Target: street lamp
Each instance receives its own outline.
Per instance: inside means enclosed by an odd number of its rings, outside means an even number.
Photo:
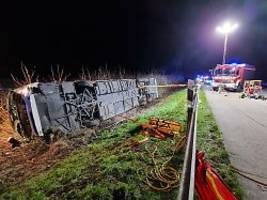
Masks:
[[[237,23],[233,24],[232,24],[229,22],[225,22],[222,26],[218,26],[216,29],[217,32],[223,34],[224,34],[225,38],[224,40],[224,44],[223,57],[222,64],[225,64],[226,60],[227,43],[228,41],[228,35],[236,29],[238,28],[238,24]]]

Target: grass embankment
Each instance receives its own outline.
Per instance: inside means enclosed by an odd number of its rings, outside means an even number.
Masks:
[[[137,124],[130,121],[120,125],[113,129],[101,131],[101,137],[94,143],[89,145],[85,149],[75,152],[60,163],[46,172],[32,178],[23,183],[8,189],[0,198],[5,199],[74,199],[175,199],[177,194],[177,189],[167,192],[159,192],[151,190],[145,182],[148,173],[154,166],[150,153],[154,150],[156,145],[158,150],[155,155],[155,161],[159,165],[169,159],[175,146],[175,142],[170,139],[163,141],[153,138],[142,145],[137,146],[133,146],[134,142],[145,138],[138,134]],[[207,152],[207,157],[234,191],[238,194],[240,193],[236,181],[236,177],[230,169],[227,153],[224,148],[221,134],[208,107],[204,94],[201,92],[201,103],[199,108],[198,141],[198,148]],[[173,94],[168,97],[148,112],[139,117],[139,122],[144,122],[152,116],[158,117],[162,119],[175,120],[185,124],[186,120],[186,91],[181,91]],[[175,167],[179,172],[181,170],[183,155],[179,154],[173,157],[170,162],[170,166]]]
[[[200,104],[198,110],[198,124],[197,135],[198,133],[197,140],[197,148],[206,152],[206,159],[208,159],[212,165],[238,198],[242,199],[243,195],[237,179],[237,176],[231,168],[231,165],[229,159],[228,153],[225,148],[223,142],[223,138],[222,134],[217,125],[213,115],[209,106],[208,105],[205,95],[202,90],[200,93]]]
[[[155,166],[151,157],[151,154],[157,145],[157,151],[155,154],[155,160],[157,165],[161,165],[171,157],[176,144],[171,138],[163,141],[152,137],[148,142],[138,146],[133,145],[137,141],[143,140],[144,136],[139,135],[136,123],[129,121],[109,130],[105,130],[101,132],[101,137],[94,143],[89,145],[85,149],[75,152],[60,163],[46,172],[40,174],[16,186],[10,188],[0,197],[3,199],[83,199],[175,199],[177,194],[177,189],[174,189],[169,192],[159,192],[151,190],[145,182],[147,175]],[[148,112],[139,117],[139,122],[144,122],[152,116],[158,117],[162,119],[175,120],[185,124],[186,120],[186,91],[181,91],[173,94],[168,97]],[[170,165],[181,171],[183,160],[183,155],[179,154],[171,158]]]

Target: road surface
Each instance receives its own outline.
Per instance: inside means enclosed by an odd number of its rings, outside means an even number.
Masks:
[[[253,178],[262,182],[267,183],[267,101],[248,99],[243,99],[239,98],[240,94],[236,93],[223,93],[219,94],[216,92],[206,90],[205,92],[209,104],[215,116],[217,122],[223,134],[225,146],[229,153],[231,162],[233,166],[242,171],[246,172],[246,174]],[[240,182],[247,199],[252,200],[263,200],[267,199],[267,188],[245,178],[240,176]]]

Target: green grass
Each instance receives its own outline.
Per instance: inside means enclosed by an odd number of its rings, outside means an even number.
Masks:
[[[197,141],[197,149],[205,151],[206,158],[208,159],[214,168],[227,184],[238,198],[239,199],[243,199],[243,193],[238,183],[237,176],[231,168],[230,162],[229,160],[228,153],[224,147],[223,139],[222,134],[217,125],[215,119],[207,102],[207,100],[203,91],[200,91],[200,104],[198,110],[198,125],[197,134],[198,132]]]
[[[158,150],[155,156],[156,163],[160,165],[171,157],[176,143],[170,139],[162,141],[158,139],[154,138],[136,148],[131,147],[133,143],[145,137],[138,134],[138,126],[136,123],[129,121],[109,130],[103,130],[99,139],[94,143],[89,145],[85,149],[77,151],[49,170],[34,177],[16,186],[9,188],[5,193],[0,196],[3,199],[63,199],[175,199],[178,189],[174,189],[170,192],[157,192],[150,189],[145,182],[146,175],[154,166],[153,162],[149,154],[157,146]],[[144,122],[152,116],[160,117],[162,119],[175,120],[185,124],[186,120],[186,104],[185,91],[179,91],[169,96],[148,112],[139,117],[139,122]],[[179,154],[172,158],[170,165],[180,171],[183,163],[183,155]]]
[[[174,189],[170,192],[157,192],[152,190],[146,185],[145,180],[147,174],[154,166],[151,158],[148,152],[152,152],[156,146],[159,148],[155,157],[157,164],[161,164],[170,158],[175,145],[175,141],[168,139],[163,141],[153,138],[144,144],[135,148],[131,147],[134,142],[142,139],[145,137],[138,134],[138,125],[130,121],[109,130],[102,130],[101,137],[97,141],[85,148],[77,151],[49,170],[38,175],[20,184],[7,189],[0,197],[0,199],[18,199],[22,200],[35,199],[150,199],[176,199],[178,189]],[[236,181],[236,177],[230,169],[229,164],[228,156],[223,146],[221,134],[208,107],[203,93],[200,93],[201,103],[199,109],[198,148],[207,152],[207,157],[234,191],[239,194],[238,184]],[[186,121],[186,91],[184,90],[175,93],[166,98],[159,104],[138,118],[140,122],[144,122],[150,117],[155,116],[162,119],[178,121],[185,125]],[[170,165],[180,171],[183,163],[183,154],[178,154],[172,158]]]

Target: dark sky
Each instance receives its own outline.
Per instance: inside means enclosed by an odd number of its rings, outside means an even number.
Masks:
[[[39,3],[28,5],[24,3],[7,6],[9,8],[1,7],[0,49],[0,72],[2,76],[18,71],[21,60],[29,66],[36,65],[37,70],[41,72],[50,71],[50,64],[62,64],[71,72],[76,72],[81,65],[88,66],[97,66],[101,65],[116,66],[120,65],[136,69],[154,67],[168,72],[177,71],[186,75],[190,76],[200,72],[205,72],[222,60],[223,37],[215,32],[215,27],[227,19],[237,21],[240,25],[239,29],[229,37],[228,61],[235,61],[244,62],[256,65],[259,78],[267,79],[267,0],[186,0],[181,1],[175,0],[112,0],[100,1],[86,1],[93,3],[81,4],[76,3],[46,4]]]

